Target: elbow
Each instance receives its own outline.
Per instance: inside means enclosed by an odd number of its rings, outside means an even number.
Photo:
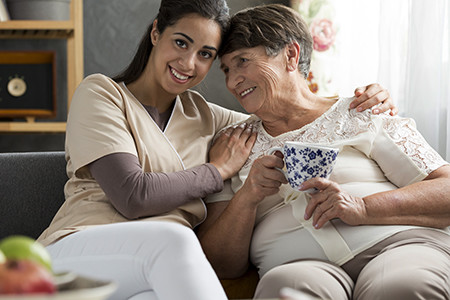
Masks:
[[[125,200],[112,202],[115,209],[124,217],[130,220],[137,219],[143,217],[148,217],[157,215],[161,213],[160,211],[157,211],[146,206],[138,199],[129,198]]]
[[[116,209],[121,215],[127,219],[132,220],[137,219],[142,216],[141,215],[135,211],[132,211],[124,209]]]

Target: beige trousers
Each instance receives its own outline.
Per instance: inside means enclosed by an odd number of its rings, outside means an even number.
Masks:
[[[255,299],[268,298],[277,298],[282,287],[290,287],[300,291],[314,299],[330,299],[334,300],[345,299],[365,300],[432,299],[450,299],[450,236],[434,230],[414,229],[395,234],[361,253],[341,267],[329,262],[313,260],[304,260],[293,262],[278,266],[270,270],[261,278],[255,293]]]

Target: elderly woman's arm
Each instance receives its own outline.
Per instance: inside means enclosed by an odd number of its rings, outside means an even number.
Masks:
[[[334,218],[338,218],[350,225],[373,224],[397,224],[426,226],[440,228],[450,226],[450,165],[445,165],[430,173],[424,180],[395,190],[377,193],[361,198],[352,196],[342,190],[338,184],[328,180],[315,178],[303,183],[302,191],[315,186],[320,193],[313,194],[305,212],[305,219],[313,218],[313,224],[320,229],[325,223]]]
[[[234,195],[230,201],[224,201],[207,204],[208,215],[204,223],[198,228],[197,233],[205,253],[220,278],[234,278],[243,274],[247,269],[249,261],[249,252],[251,239],[255,222],[257,208],[261,200],[270,195],[277,193],[281,184],[287,183],[286,177],[274,167],[283,168],[283,161],[279,156],[275,155],[260,157],[253,164],[249,174],[242,188]]]

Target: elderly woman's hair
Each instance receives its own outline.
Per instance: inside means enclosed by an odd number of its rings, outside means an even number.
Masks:
[[[312,38],[306,23],[298,12],[286,6],[279,4],[271,4],[267,5],[262,5],[247,9],[237,13],[231,19],[229,30],[225,36],[222,47],[219,52],[219,56],[244,48],[251,48],[264,45],[267,55],[272,56],[279,54],[282,49],[287,45],[295,41],[300,45],[300,55],[298,67],[299,71],[307,78],[309,72],[313,43]]]
[[[219,26],[223,37],[229,25],[229,9],[226,0],[162,0],[160,6],[156,19],[158,20],[157,25],[157,30],[161,35],[167,27],[173,25],[182,18],[192,14],[196,14],[202,17],[215,21]],[[137,80],[143,72],[145,68],[153,48],[150,36],[153,25],[153,20],[149,25],[141,40],[134,58],[125,70],[113,79],[117,82],[123,81],[127,84]]]

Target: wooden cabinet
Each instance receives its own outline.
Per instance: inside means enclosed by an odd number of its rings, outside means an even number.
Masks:
[[[82,80],[84,76],[83,55],[83,0],[71,0],[71,19],[66,21],[40,20],[15,20],[0,22],[0,39],[66,39],[67,43],[67,93],[68,97],[67,102],[69,107],[71,98],[77,86]],[[0,132],[65,132],[66,122],[35,122],[35,118],[27,118],[25,122],[0,122]]]

